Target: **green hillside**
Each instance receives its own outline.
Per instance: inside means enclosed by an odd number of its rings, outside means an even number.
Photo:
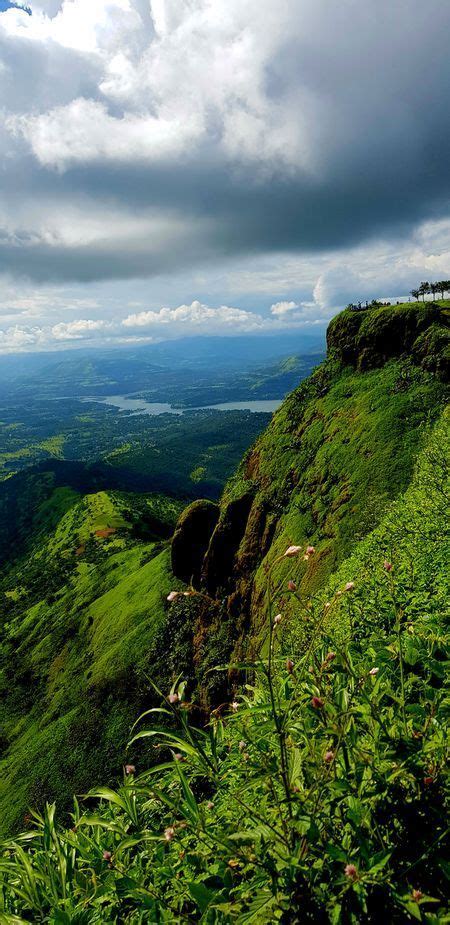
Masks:
[[[393,500],[409,485],[416,456],[446,400],[445,357],[448,353],[448,312],[425,305],[344,312],[331,322],[328,332],[328,359],[284,403],[263,435],[244,458],[242,464],[225,489],[220,508],[220,517],[209,543],[200,583],[213,597],[227,595],[229,611],[238,621],[244,613],[254,628],[265,619],[264,587],[266,571],[284,548],[292,543],[312,543],[317,550],[313,560],[297,562],[290,575],[305,592],[317,591],[362,538],[375,527]],[[382,330],[382,344],[388,344],[386,357],[381,355],[375,332]],[[287,564],[276,566],[280,580],[287,575]]]
[[[207,925],[324,923],[448,923],[445,765],[448,743],[446,674],[448,582],[449,431],[447,410],[448,308],[427,303],[342,312],[329,326],[327,360],[284,403],[226,487],[220,504],[198,500],[179,517],[170,554],[166,537],[180,510],[165,498],[108,491],[61,495],[61,485],[43,503],[45,528],[2,577],[7,615],[2,635],[4,674],[1,807],[5,833],[15,829],[29,802],[44,814],[27,817],[24,835],[5,841],[0,862],[0,921],[71,923],[203,922]],[[66,828],[67,793],[84,793],[91,787],[90,797],[77,804]]]
[[[145,673],[152,664],[152,654],[167,605],[165,599],[171,586],[167,540],[181,505],[162,496],[137,496],[103,491],[81,497],[68,488],[57,487],[38,509],[37,521],[46,527],[25,557],[7,569],[0,583],[4,614],[1,630],[1,760],[0,815],[3,831],[19,823],[28,804],[41,805],[43,800],[56,797],[63,806],[74,789],[80,790],[118,769],[131,721],[145,700]]]

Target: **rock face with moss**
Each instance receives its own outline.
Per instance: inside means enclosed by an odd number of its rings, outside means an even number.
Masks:
[[[216,525],[219,515],[219,509],[217,504],[205,499],[194,502],[184,511],[177,524],[172,543],[172,569],[175,576],[186,583],[198,583],[205,554],[207,550],[211,536]]]
[[[268,428],[243,461],[237,473],[226,486],[220,507],[220,514],[206,552],[197,585],[214,598],[227,598],[227,610],[240,630],[240,640],[257,635],[265,617],[266,573],[272,562],[290,544],[314,543],[318,553],[309,561],[283,562],[275,571],[281,586],[292,578],[305,593],[317,590],[364,536],[377,525],[389,504],[408,486],[417,453],[445,400],[449,309],[427,304],[341,312],[328,327],[328,358],[282,405]]]

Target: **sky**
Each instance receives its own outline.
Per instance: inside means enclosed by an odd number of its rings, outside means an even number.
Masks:
[[[441,0],[226,0],[0,0],[0,353],[144,342],[198,334],[236,334],[319,328],[351,300],[404,298],[422,279],[450,278],[450,56],[448,52],[450,2]]]

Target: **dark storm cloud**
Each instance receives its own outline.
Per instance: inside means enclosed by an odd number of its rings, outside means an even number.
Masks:
[[[449,35],[450,7],[447,0],[380,2],[319,0],[287,3],[279,10],[278,34],[272,43],[251,18],[242,22],[242,7],[236,6],[236,36],[225,42],[218,9],[217,24],[198,37],[203,21],[189,27],[188,4],[166,0],[162,24],[151,20],[148,4],[134,0],[141,30],[130,23],[121,36],[107,39],[95,53],[84,47],[68,48],[53,36],[41,41],[14,34],[5,36],[0,54],[6,68],[3,105],[9,113],[25,113],[26,122],[14,125],[4,139],[6,154],[2,166],[4,216],[0,221],[0,270],[38,280],[89,280],[150,275],[226,256],[284,251],[312,252],[349,247],[362,240],[403,236],[426,219],[448,216],[450,198]],[[175,105],[178,133],[183,130],[183,105],[192,131],[182,145],[174,130],[173,153],[164,137],[160,155],[143,136],[139,120],[149,115],[166,121]],[[215,77],[202,62],[202,37],[225,58],[252,29],[255,33],[237,82],[230,59],[230,75]],[[156,33],[161,66],[155,72],[145,60],[145,45],[154,42]],[[186,75],[186,64],[176,52],[176,42],[186,42],[184,54],[199,61]],[[101,108],[62,111],[74,101],[81,99]],[[260,17],[275,15],[273,2],[259,4]],[[91,218],[99,226],[82,241]],[[251,59],[262,46],[260,61]],[[184,21],[183,39],[176,32]],[[73,232],[79,222],[80,241]],[[173,72],[179,66],[179,84]],[[105,128],[97,131],[97,118]]]

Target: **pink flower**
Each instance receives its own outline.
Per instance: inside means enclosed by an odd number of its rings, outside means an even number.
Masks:
[[[239,702],[235,701],[234,700],[231,704],[231,709],[236,712],[239,708],[240,705]]]
[[[379,673],[379,669],[378,667],[374,667],[369,671],[369,675],[371,676],[375,676]]]
[[[174,827],[169,827],[165,829],[164,833],[164,837],[166,841],[168,841],[172,840],[175,834],[175,830]]]
[[[168,595],[167,597],[167,601],[171,603],[172,602],[180,595],[180,592],[178,591],[171,591]]]
[[[286,669],[289,674],[292,674],[294,670],[294,663],[289,657],[286,661]]]
[[[412,899],[416,902],[419,902],[421,898],[422,899],[424,894],[420,891],[420,890],[414,889],[411,894]]]
[[[334,757],[334,752],[330,750],[324,754],[324,760],[326,763],[330,763],[333,761]]]
[[[182,753],[176,752],[178,753],[174,753],[173,757],[175,761],[179,762],[183,762],[187,759],[185,757]]]
[[[288,547],[284,554],[284,557],[294,557],[298,555],[301,551],[301,547],[292,545]]]
[[[214,807],[214,803],[212,801],[208,801],[206,805],[206,807],[208,810],[212,810]]]
[[[103,860],[108,861],[110,861],[112,856],[112,853],[109,851],[105,850],[104,852],[103,850]]]
[[[174,693],[170,693],[168,697],[168,700],[170,704],[175,704],[179,701],[179,697],[177,693],[173,692]]]
[[[314,554],[315,552],[316,551],[314,546],[309,545],[306,549],[306,554],[309,556]]]
[[[349,591],[353,590],[355,586],[355,583],[352,581],[350,581],[346,583],[344,590],[348,592]]]
[[[282,616],[281,614],[277,614],[274,619],[274,627],[278,625],[282,620]]]
[[[297,586],[294,580],[289,580],[287,586],[289,591],[294,592],[297,590]]]
[[[311,699],[311,704],[314,709],[322,709],[324,704],[323,699],[317,696],[313,696]]]
[[[388,572],[392,571],[393,569],[393,567],[392,563],[388,560],[384,560],[383,565],[384,570]]]
[[[125,771],[126,775],[130,775],[135,773],[136,769],[134,765],[130,764],[126,764],[125,767]]]
[[[346,865],[344,870],[345,876],[349,879],[354,881],[354,880],[358,879],[358,871],[355,865],[351,863]]]

